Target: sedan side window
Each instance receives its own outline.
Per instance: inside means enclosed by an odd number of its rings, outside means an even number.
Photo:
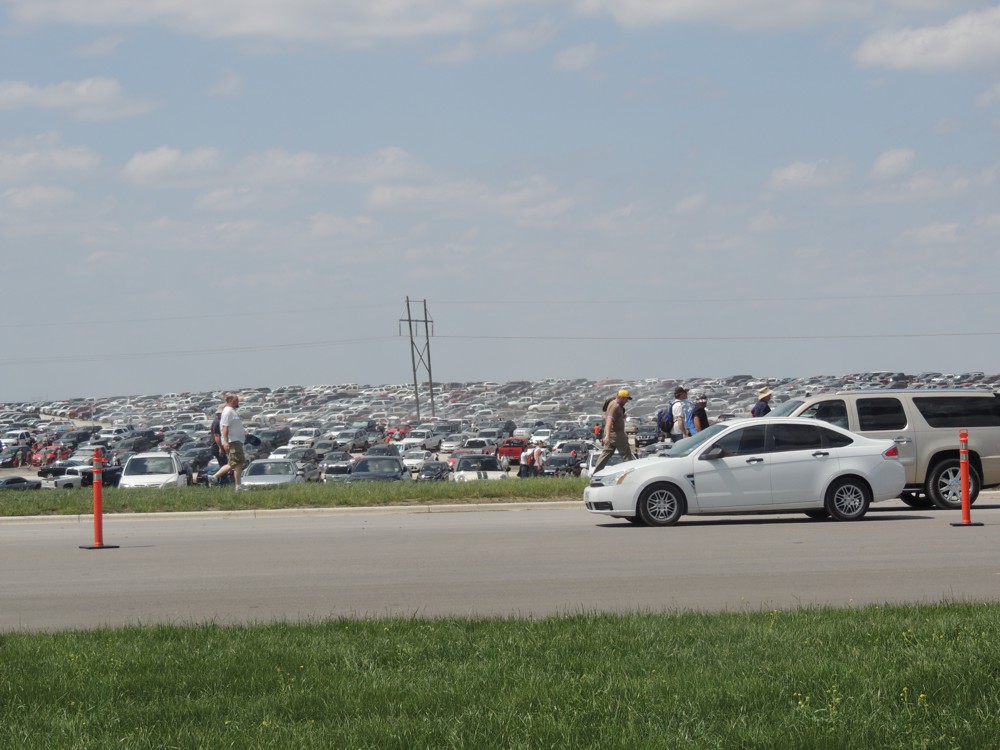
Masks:
[[[818,449],[823,447],[820,430],[817,425],[799,424],[774,424],[773,429],[773,452],[779,452]]]
[[[765,425],[754,425],[729,433],[716,442],[713,447],[722,447],[724,456],[734,456],[745,455],[763,452],[765,443]]]

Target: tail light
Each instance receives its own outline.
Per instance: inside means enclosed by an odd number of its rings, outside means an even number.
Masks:
[[[894,445],[889,448],[885,450],[882,454],[884,458],[888,458],[899,459],[899,451],[897,446]]]

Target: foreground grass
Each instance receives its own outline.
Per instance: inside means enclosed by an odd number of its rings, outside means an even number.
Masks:
[[[579,478],[540,478],[495,481],[453,482],[376,482],[352,484],[335,483],[307,484],[284,488],[237,493],[230,487],[208,489],[201,486],[158,490],[105,488],[103,492],[104,513],[134,512],[139,513],[152,512],[334,507],[353,507],[434,503],[465,503],[563,499],[581,499],[587,480]],[[91,513],[93,509],[92,489],[0,492],[0,516],[51,515],[75,515]]]
[[[0,635],[0,748],[292,747],[297,748],[515,748],[996,748],[1000,746],[999,605],[949,604],[927,607],[875,607],[857,610],[820,609],[715,615],[570,616],[537,620],[340,620],[304,625],[157,627],[107,631]]]

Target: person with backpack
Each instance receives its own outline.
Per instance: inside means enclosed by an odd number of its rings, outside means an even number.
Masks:
[[[632,398],[628,389],[620,389],[616,397],[608,401],[606,409],[603,448],[592,473],[596,473],[604,468],[616,450],[622,457],[623,461],[635,460],[625,428],[625,403]]]
[[[675,443],[692,434],[690,421],[692,412],[691,404],[687,399],[688,391],[684,385],[677,385],[674,391],[674,399],[669,406],[669,432],[671,441]]]

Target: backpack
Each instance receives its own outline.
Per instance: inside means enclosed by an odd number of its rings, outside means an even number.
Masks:
[[[675,401],[671,400],[665,408],[659,410],[656,415],[656,423],[659,430],[669,436],[672,432],[673,421],[672,412],[672,408]]]

